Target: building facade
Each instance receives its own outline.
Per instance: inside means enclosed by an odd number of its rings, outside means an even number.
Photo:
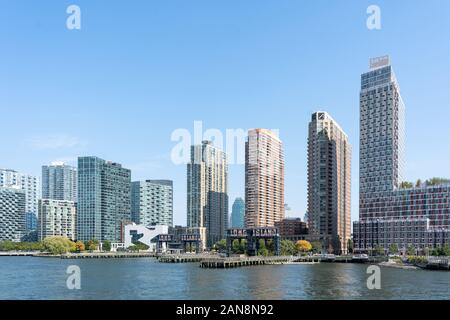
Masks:
[[[152,252],[156,252],[158,244],[157,237],[161,235],[167,235],[169,228],[167,225],[156,225],[150,226],[138,225],[134,223],[124,225],[124,247],[129,248],[130,246],[142,244],[148,246],[148,251]],[[163,253],[167,250],[166,243],[162,243],[160,249]]]
[[[309,124],[308,149],[308,217],[309,235],[312,241],[321,241],[323,251],[338,254],[346,254],[349,241],[351,237],[351,158],[352,150],[346,134],[335,120],[327,112],[317,112],[312,114],[312,118]]]
[[[114,242],[122,242],[122,232],[124,222],[131,221],[131,171],[114,162],[104,160],[97,157],[78,157],[78,191],[77,214],[77,239],[84,241],[95,239],[102,241],[107,240]]]
[[[75,167],[69,166],[61,162],[54,162],[49,165],[42,166],[42,198],[45,199],[64,200],[77,202],[77,171]]]
[[[234,228],[244,228],[245,223],[244,218],[245,220],[245,203],[243,199],[239,197],[240,198],[236,198],[234,202],[232,207],[231,220],[231,227]]]
[[[41,199],[39,202],[39,213],[38,239],[43,240],[48,237],[55,236],[62,236],[73,240],[77,239],[76,234],[76,204],[72,201],[48,199]]]
[[[0,187],[12,187],[16,186],[25,191],[26,200],[25,209],[25,215],[24,219],[27,232],[35,229],[32,228],[37,226],[33,223],[34,220],[35,222],[37,218],[38,206],[38,200],[40,197],[40,187],[39,178],[31,175],[23,174],[19,172],[9,169],[0,169]],[[26,223],[27,220],[30,223]]]
[[[208,247],[212,247],[216,242],[225,238],[226,230],[228,227],[228,168],[226,154],[221,150],[213,145],[211,141],[204,141],[199,145],[191,146],[191,159],[187,166],[187,226],[199,228],[203,227],[206,228],[206,242]]]
[[[304,235],[308,234],[308,230],[306,222],[304,222],[299,218],[286,218],[282,220],[275,223],[275,227],[277,228],[279,233],[282,238],[287,237],[299,235]]]
[[[253,129],[248,131],[248,138],[246,142],[245,159],[245,228],[269,227],[273,227],[277,221],[283,220],[285,214],[284,191],[284,157],[283,144],[277,135],[272,131],[265,129]]]
[[[383,248],[387,253],[392,245],[396,245],[403,254],[409,246],[420,252],[450,243],[449,242],[448,231],[450,227],[450,185],[426,186],[421,186],[417,188],[400,189],[400,185],[403,180],[405,124],[405,108],[400,93],[400,89],[388,57],[382,57],[371,60],[371,70],[361,76],[360,116],[360,186],[359,221],[353,223],[354,252],[371,252],[376,248]]]
[[[131,198],[132,218],[133,222],[147,226],[156,225],[160,225],[173,226],[173,181],[169,180],[146,180],[144,181],[140,181],[132,182],[131,193]]]
[[[25,220],[26,198],[26,192],[17,186],[12,187],[0,187],[0,241],[7,241],[20,242],[22,237],[25,235]]]

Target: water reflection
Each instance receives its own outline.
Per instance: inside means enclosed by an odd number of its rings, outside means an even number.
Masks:
[[[66,260],[47,258],[17,257],[1,257],[0,262],[0,299],[187,299],[191,300],[202,299],[231,299],[235,300],[256,299],[450,299],[450,273],[418,270],[403,270],[388,268],[381,268],[382,290],[368,290],[366,283],[368,276],[367,265],[349,264],[285,265],[260,266],[231,269],[202,269],[196,264],[169,264],[159,263],[152,259],[127,259],[105,260],[100,259],[76,260]],[[68,290],[66,286],[66,267],[73,264],[79,265],[82,273],[82,290]]]

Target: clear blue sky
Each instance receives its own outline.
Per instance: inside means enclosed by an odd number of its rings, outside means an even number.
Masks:
[[[286,200],[295,215],[302,216],[306,210],[306,159],[307,126],[312,112],[319,109],[327,111],[336,119],[347,133],[353,146],[352,219],[358,218],[359,79],[361,73],[367,70],[369,57],[390,54],[401,88],[407,111],[407,155],[406,178],[412,180],[434,176],[450,176],[448,141],[450,137],[450,2],[446,0],[422,1],[329,1],[196,0],[146,1],[100,1],[96,0],[42,1],[1,0],[0,23],[0,166],[40,176],[40,166],[54,160],[65,160],[74,165],[77,155],[94,155],[119,162],[132,170],[133,180],[166,178],[175,180],[175,224],[185,224],[186,167],[172,165],[169,154],[175,143],[170,140],[171,133],[178,128],[193,130],[193,120],[202,120],[205,128],[231,129],[260,127],[278,128],[285,144],[286,166]],[[230,169],[230,208],[234,198],[244,194],[244,165],[232,165]],[[66,9],[71,3],[81,6],[82,30],[72,32],[66,28]],[[366,28],[366,9],[371,3],[381,6],[382,30],[372,32]]]

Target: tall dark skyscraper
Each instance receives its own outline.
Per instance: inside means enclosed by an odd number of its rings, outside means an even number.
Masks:
[[[102,240],[108,240],[114,242],[121,242],[122,238],[121,232],[124,222],[131,222],[131,171],[122,167],[120,164],[94,157],[78,157],[78,192],[77,215],[77,236],[79,240],[87,241],[93,239]]]

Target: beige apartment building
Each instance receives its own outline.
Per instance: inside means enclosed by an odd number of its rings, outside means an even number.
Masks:
[[[246,228],[264,227],[273,227],[275,223],[284,219],[285,212],[284,205],[284,157],[283,144],[277,135],[272,131],[265,129],[253,129],[248,131],[248,138],[246,142],[245,185],[245,224]]]

